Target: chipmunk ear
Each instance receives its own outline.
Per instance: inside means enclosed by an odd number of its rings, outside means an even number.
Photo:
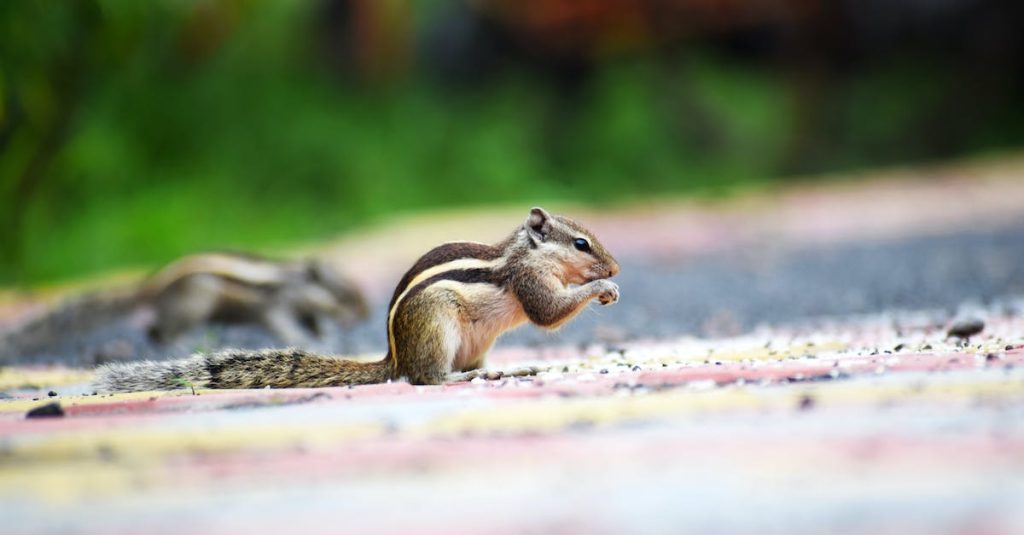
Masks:
[[[545,240],[550,230],[550,215],[543,208],[535,207],[531,209],[530,214],[526,221],[525,226],[532,238],[542,241]]]

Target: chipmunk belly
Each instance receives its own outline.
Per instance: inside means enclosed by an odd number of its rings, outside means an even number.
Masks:
[[[502,287],[487,283],[456,283],[448,287],[458,295],[463,313],[460,329],[461,341],[451,368],[457,371],[475,369],[481,367],[486,353],[499,335],[524,323],[528,319],[519,302],[511,292]]]

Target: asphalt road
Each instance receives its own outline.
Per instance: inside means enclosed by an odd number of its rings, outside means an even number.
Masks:
[[[682,335],[727,336],[742,333],[763,324],[776,326],[811,321],[832,316],[849,316],[895,310],[934,310],[938,321],[948,320],[961,309],[976,306],[1012,307],[1024,294],[1024,222],[991,231],[966,231],[945,235],[795,248],[768,242],[727,252],[683,258],[624,258],[618,280],[621,290],[621,302],[609,307],[592,306],[558,333],[547,333],[528,325],[500,339],[498,345],[585,344],[596,342],[610,345],[640,338],[668,338]],[[215,327],[187,335],[172,346],[153,346],[128,318],[85,335],[56,341],[53,346],[20,357],[22,363],[60,362],[86,366],[110,359],[137,358],[165,358],[224,347],[270,347],[280,343],[259,329],[248,327]],[[351,330],[329,333],[322,344],[311,349],[345,354],[384,353],[386,303],[374,303],[371,319]]]

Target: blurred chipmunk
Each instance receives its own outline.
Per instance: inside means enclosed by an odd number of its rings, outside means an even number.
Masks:
[[[320,261],[276,261],[249,255],[230,253],[201,253],[180,258],[142,281],[138,286],[88,294],[69,301],[0,336],[0,356],[9,357],[44,347],[60,337],[79,336],[106,323],[142,309],[150,309],[155,315],[147,333],[153,342],[169,343],[188,331],[210,322],[253,323],[263,326],[287,345],[307,345],[323,334],[328,322],[349,325],[368,316],[368,308],[363,294],[353,282]]]

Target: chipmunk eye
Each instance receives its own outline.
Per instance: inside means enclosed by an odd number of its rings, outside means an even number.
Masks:
[[[580,251],[585,252],[590,252],[591,248],[588,241],[582,238],[576,238],[573,243],[575,248]]]

